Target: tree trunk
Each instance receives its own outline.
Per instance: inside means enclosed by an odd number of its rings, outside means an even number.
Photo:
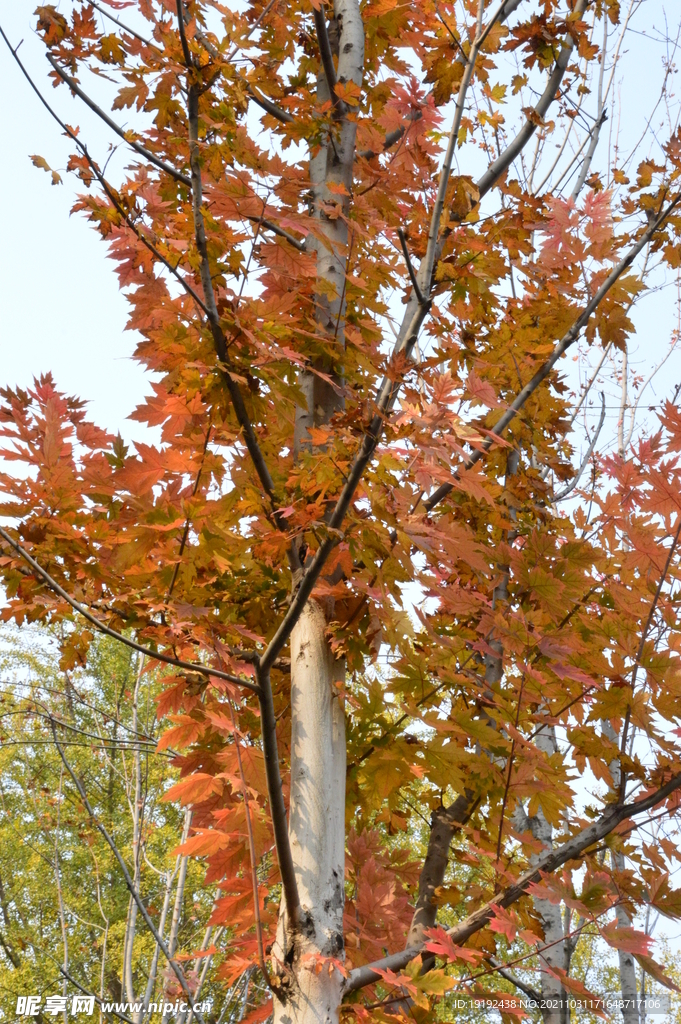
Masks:
[[[569,1024],[570,1015],[567,1005],[567,994],[560,981],[546,970],[545,965],[551,968],[557,967],[567,973],[569,969],[567,944],[565,938],[560,904],[556,905],[547,900],[534,899],[534,906],[540,918],[544,932],[545,944],[549,946],[541,955],[541,994],[545,1004],[542,1008],[543,1024]],[[537,814],[528,819],[530,831],[534,837],[542,842],[545,850],[552,849],[552,826],[546,819],[540,807]],[[556,752],[557,746],[554,727],[547,726],[538,733],[535,744],[549,756]],[[535,863],[542,855],[532,855],[530,862]]]
[[[291,635],[291,777],[289,836],[302,913],[298,930],[291,927],[282,901],[277,939],[273,951],[273,971],[279,982],[274,1001],[274,1024],[338,1024],[343,976],[329,960],[344,960],[343,925],[345,855],[345,799],[346,743],[341,691],[346,664],[333,656],[325,630],[334,610],[310,598]],[[343,105],[336,105],[336,121],[327,139],[309,159],[313,215],[321,223],[328,245],[310,237],[310,247],[317,255],[316,322],[326,355],[315,361],[336,386],[307,371],[298,376],[305,403],[297,410],[294,443],[296,456],[309,444],[308,428],[327,422],[344,405],[341,391],[344,342],[345,279],[348,255],[348,224],[355,152],[356,123],[354,114]],[[364,54],[364,34],[358,0],[335,0],[333,20],[327,27],[332,53],[338,57],[337,82],[362,84]],[[317,80],[319,106],[333,98],[331,88],[322,69]],[[340,216],[328,218],[329,204],[340,204]]]
[[[293,632],[291,640],[291,702],[292,724],[289,834],[302,911],[302,925],[298,934],[292,935],[285,917],[281,918],[276,953],[290,970],[284,977],[284,1000],[275,1000],[274,1024],[337,1024],[340,1001],[341,973],[330,964],[322,964],[319,960],[343,958],[344,865],[345,857],[345,791],[346,751],[344,717],[337,683],[344,681],[344,662],[335,660],[325,637],[326,616],[320,604],[310,600]]]
[[[624,1024],[639,1024],[639,1015],[637,1001],[636,967],[633,955],[619,948],[618,953],[621,993],[624,1004],[622,1008],[622,1015]],[[624,906],[617,904],[615,911],[618,928],[629,928],[633,925]],[[614,784],[615,791],[619,791],[621,779],[621,769],[619,760],[615,759],[609,765]],[[613,743],[618,744],[619,737],[609,720],[605,719],[602,724],[602,733]],[[625,867],[625,860],[622,852],[612,852],[613,864],[620,873]]]

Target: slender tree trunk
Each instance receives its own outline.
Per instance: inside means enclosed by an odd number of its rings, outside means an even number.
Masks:
[[[326,634],[333,608],[310,599],[291,635],[291,778],[289,834],[302,912],[300,928],[293,930],[282,905],[277,939],[273,951],[273,973],[279,982],[274,1002],[274,1024],[338,1024],[342,975],[328,960],[343,960],[343,908],[344,904],[346,743],[341,691],[345,673],[345,662],[335,659]],[[342,103],[336,107],[336,121],[328,138],[309,159],[313,214],[322,225],[328,244],[311,239],[317,258],[316,321],[328,355],[320,366],[337,383],[335,387],[309,371],[301,374],[298,381],[306,402],[297,410],[294,449],[298,456],[309,443],[308,428],[328,421],[344,405],[341,393],[344,334],[345,281],[348,255],[348,224],[355,152],[356,122]],[[326,28],[332,53],[338,57],[337,82],[362,84],[365,39],[358,0],[335,0],[333,19]],[[332,99],[332,85],[321,70],[318,81],[319,106]],[[340,204],[340,216],[328,218],[329,204]]]
[[[556,905],[547,900],[534,899],[534,906],[540,918],[544,932],[545,944],[549,947],[541,955],[541,994],[545,1004],[542,1009],[543,1024],[569,1024],[570,1014],[567,1008],[567,994],[559,980],[546,969],[556,967],[567,973],[569,969],[567,944],[565,940],[563,921],[560,904]],[[545,850],[551,850],[553,843],[553,829],[540,808],[537,814],[528,819],[529,828],[534,838],[542,842]],[[535,741],[538,748],[550,756],[558,750],[554,727],[543,728],[538,734]],[[529,863],[534,863],[540,859],[541,855],[533,855]]]
[[[624,1004],[622,1010],[623,1024],[639,1024],[639,1015],[637,1001],[636,965],[632,954],[619,948],[618,953],[621,993]],[[632,922],[624,906],[618,904],[615,911],[618,928],[628,928],[632,926]],[[620,761],[616,759],[610,763],[610,771],[613,778],[615,791],[619,792],[621,777]],[[618,743],[619,737],[608,719],[602,722],[602,731],[605,736],[614,743]],[[625,866],[625,860],[622,852],[612,852],[613,864],[618,871],[623,871]]]
[[[275,1024],[332,1024],[338,1021],[342,975],[331,965],[320,962],[343,957],[343,928],[345,833],[344,823],[346,751],[344,716],[337,684],[343,680],[344,663],[335,660],[325,637],[326,615],[318,602],[309,601],[291,637],[292,691],[291,787],[289,833],[304,923],[298,933],[293,935],[283,914],[275,953],[290,969],[283,977],[283,1000],[275,1000]]]

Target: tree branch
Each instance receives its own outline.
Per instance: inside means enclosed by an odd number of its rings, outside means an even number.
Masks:
[[[305,242],[297,239],[292,235],[271,221],[256,215],[251,215],[245,214],[246,219],[252,222],[258,223],[275,234],[284,239],[299,251],[302,252],[307,252]]]
[[[384,422],[398,395],[402,383],[385,376],[381,384],[376,400],[377,411],[367,431],[327,525],[327,535],[320,545],[310,565],[304,573],[287,612],[261,659],[262,673],[267,673],[286,642],[310,595],[328,557],[341,538],[340,529],[357,487],[382,435]],[[498,8],[487,29],[481,32],[481,20],[483,4],[481,0],[476,35],[460,87],[447,152],[441,173],[437,200],[432,213],[427,252],[419,268],[420,290],[430,293],[433,262],[435,257],[440,221],[466,95],[479,47],[506,4]],[[393,359],[402,354],[409,355],[418,337],[418,333],[431,303],[422,305],[416,302],[416,309],[412,312],[410,321],[405,318],[406,329],[400,332],[393,349]]]
[[[255,664],[258,683],[257,690],[260,700],[262,738],[268,788],[276,849],[287,909],[293,923],[297,926],[300,916],[300,903],[289,840],[285,807],[283,797],[276,734],[276,724],[269,671],[274,657],[265,670],[256,659]],[[211,277],[202,209],[202,187],[198,133],[198,93],[195,85],[190,83],[188,87],[188,117],[193,213],[196,244],[200,259],[200,271],[208,317],[218,356],[223,363],[227,363],[227,351],[225,337],[220,324]],[[247,446],[259,477],[274,506],[274,486],[246,412],[240,390],[226,368],[225,377],[238,419],[244,430]],[[177,0],[178,19],[183,20],[182,0]],[[280,522],[280,518],[275,511],[275,521]]]
[[[36,85],[1,27],[0,34],[7,45],[22,73],[44,107],[64,132],[75,144],[85,159],[112,204],[140,241],[173,275],[184,289],[192,298],[203,312],[207,313],[204,302],[178,271],[177,267],[172,265],[155,247],[140,230],[118,200],[115,192],[108,183],[100,171],[96,163],[90,155],[86,146],[59,116],[47,101]]]
[[[297,928],[300,922],[301,908],[295,872],[289,839],[286,812],[283,796],[276,732],[276,719],[274,708],[269,669],[263,668],[262,661],[257,668],[257,675],[259,687],[262,739],[270,810],[273,826],[275,845],[284,894],[286,908],[293,926]]]
[[[488,168],[477,184],[481,199],[496,183],[524,148],[536,130],[538,123],[543,119],[555,97],[568,65],[574,46],[574,40],[571,35],[569,40],[564,43],[555,65],[542,95],[534,108],[532,117],[528,117],[525,124],[507,147]],[[586,6],[587,0],[578,0],[573,11],[581,16]]]
[[[540,882],[542,874],[549,874],[567,862],[581,858],[590,847],[610,834],[619,823],[646,811],[660,803],[681,787],[681,773],[677,773],[663,786],[644,797],[629,804],[611,805],[598,820],[540,858],[534,867],[525,872],[517,881],[463,920],[448,930],[448,935],[456,945],[462,945],[474,934],[481,930],[491,918],[496,907],[506,909],[524,896],[530,885]],[[372,963],[350,971],[343,988],[343,996],[381,979],[376,970],[400,970],[422,952],[424,942]]]
[[[369,160],[390,148],[401,139],[407,130],[408,126],[404,124],[386,135],[380,151],[367,149],[357,152],[358,157]],[[486,31],[483,41],[495,23],[503,24],[510,15],[519,7],[522,0],[506,0]],[[406,121],[416,121],[422,118],[422,109],[415,109],[406,116]]]
[[[247,83],[247,89],[249,94],[255,103],[272,116],[281,122],[286,124],[294,122],[294,117],[286,111],[279,107],[271,100],[265,96],[249,83]]]
[[[439,807],[432,813],[428,847],[419,879],[418,896],[405,946],[409,948],[424,942],[424,932],[435,925],[437,913],[437,906],[434,900],[436,890],[443,884],[448,863],[450,845],[454,836],[468,820],[479,802],[471,790],[466,789],[447,808]]]
[[[209,678],[213,677],[220,678],[246,688],[255,693],[259,693],[259,687],[247,679],[214,669],[197,662],[188,662],[160,652],[156,652],[126,637],[99,620],[84,606],[77,601],[46,572],[32,556],[7,533],[4,528],[0,527],[0,536],[20,557],[24,559],[49,587],[100,632],[153,660],[187,670],[197,672]]]
[[[465,468],[471,468],[487,453],[496,439],[500,438],[505,430],[540,384],[546,379],[556,363],[578,338],[581,330],[613,286],[621,276],[631,265],[636,257],[652,238],[655,233],[681,201],[681,195],[675,198],[652,222],[642,235],[612,271],[565,335],[556,345],[550,357],[520,391],[513,402],[492,429],[479,449],[475,450],[465,462]],[[438,487],[429,498],[423,502],[428,513],[453,489],[453,484],[447,483]]]
[[[494,973],[498,974],[526,995],[530,999],[539,1002],[541,999],[541,993],[531,987],[508,971],[491,956],[486,959],[492,968]]]
[[[45,107],[65,132],[76,144],[104,189],[109,199],[137,237],[171,272],[197,303],[208,318],[219,358],[227,364],[227,350],[225,338],[219,323],[209,272],[208,277],[210,293],[213,299],[213,309],[193,290],[183,277],[140,231],[123,208],[87,151],[86,147],[62,121],[46,101],[31,78],[0,26],[0,33],[27,80]],[[261,452],[239,388],[230,375],[227,368],[223,372],[238,421],[243,431],[245,442],[259,478],[270,500],[276,506],[273,483]],[[297,248],[304,245],[273,224],[268,222],[264,225],[283,237]],[[141,147],[134,147],[153,162],[156,158]],[[282,521],[275,511],[274,519],[281,530]],[[192,180],[182,177],[182,182],[192,187]],[[164,169],[173,174],[173,169],[164,165]],[[120,129],[111,121],[112,126],[120,133]],[[205,290],[202,259],[202,282]],[[71,86],[71,81],[66,75],[65,80]],[[205,231],[203,237],[205,253]],[[48,54],[48,59],[53,63],[52,59]],[[60,71],[57,65],[54,70]],[[200,199],[198,205],[200,215]]]
[[[313,3],[313,15],[323,69],[333,104],[337,114],[343,114],[346,105],[336,96],[336,73],[323,9],[316,7]]]
[[[405,234],[401,226],[397,231],[409,277],[417,299],[420,305],[424,305],[429,301],[424,298],[420,288],[412,265],[407,246]]]
[[[191,188],[191,179],[157,156],[133,139],[86,94],[72,77],[65,72],[48,52],[46,56],[54,70],[76,95],[128,145],[140,155],[159,169],[164,171],[184,185]]]
[[[569,484],[551,498],[551,502],[554,503],[561,501],[569,495],[577,485],[592,455],[603,425],[605,418],[605,397],[602,391],[601,396],[602,407],[598,425],[585,455],[575,476]]]
[[[185,64],[188,69],[194,66],[194,62],[189,48],[186,35],[184,13],[182,0],[176,0],[176,4],[178,19],[178,27]]]
[[[386,135],[380,151],[376,151],[370,149],[358,151],[357,155],[359,158],[369,160],[377,156],[380,152],[384,152],[389,149],[402,138],[408,129],[408,125],[404,124]],[[407,115],[407,120],[413,122],[421,119],[423,115],[421,109],[415,109]]]
[[[259,905],[259,888],[257,874],[257,863],[247,784],[244,773],[240,749],[237,725],[232,702],[228,697],[228,702],[233,729],[235,749],[237,757],[238,767],[243,793],[249,850],[254,903],[254,915],[260,968],[267,985],[271,989],[271,981],[266,965]]]
[[[103,1000],[95,994],[91,992],[80,984],[71,974],[60,965],[57,965],[60,972],[64,978],[70,982],[82,993],[90,997],[94,997],[95,1001],[99,1006],[103,1006]],[[107,1012],[111,1012],[114,1016],[128,1024],[136,1024],[129,1017],[116,1010],[110,1008]]]
[[[223,374],[238,421],[242,429],[246,446],[259,479],[274,508],[274,517],[277,527],[283,531],[284,524],[277,512],[273,482],[248,415],[240,389],[230,372],[226,340],[220,321],[211,276],[202,206],[202,184],[198,132],[198,107],[199,95],[195,85],[188,84],[188,119],[192,200],[195,240],[200,259],[200,274],[204,295],[206,313],[219,360],[224,364]],[[181,0],[177,0],[179,20],[183,20]]]

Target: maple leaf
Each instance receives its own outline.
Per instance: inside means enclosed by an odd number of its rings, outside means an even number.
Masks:
[[[438,926],[425,931],[426,939],[425,949],[445,959],[455,962],[468,963],[475,966],[484,959],[484,954],[477,950],[472,950],[454,944],[446,930]]]
[[[195,773],[170,787],[161,799],[165,802],[171,802],[177,800],[183,805],[199,803],[214,793],[220,794],[224,785],[222,779],[205,773]]]
[[[32,155],[31,160],[34,165],[35,166],[51,174],[51,185],[57,185],[62,183],[62,179],[58,172],[57,172],[51,168],[43,157],[39,155]]]
[[[169,715],[170,721],[174,723],[174,727],[166,731],[160,738],[157,745],[157,750],[161,751],[173,747],[186,747],[197,741],[203,732],[202,724],[187,715]]]
[[[494,389],[490,383],[479,378],[473,369],[466,379],[466,391],[475,401],[484,406],[492,408],[498,407],[500,403],[497,398]]]
[[[514,941],[518,928],[518,923],[514,914],[495,904],[489,924],[490,929],[494,932],[504,935],[510,944]]]
[[[619,927],[615,920],[600,929],[600,933],[613,948],[620,949],[628,952],[645,956],[649,954],[653,941],[651,937],[630,927]]]

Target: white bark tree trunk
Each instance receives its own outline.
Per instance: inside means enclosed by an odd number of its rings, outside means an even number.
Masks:
[[[624,1003],[622,1010],[623,1024],[639,1024],[639,1015],[637,1001],[636,965],[632,954],[620,949],[618,953],[621,993]],[[628,928],[632,926],[632,922],[624,906],[618,904],[615,911],[618,928]],[[621,779],[621,769],[619,760],[615,759],[609,765],[614,784],[615,791],[619,790]],[[618,735],[608,720],[604,720],[602,724],[602,733],[611,741],[616,744],[620,741]],[[612,852],[613,863],[618,871],[624,871],[625,861],[623,854],[619,852]]]
[[[283,912],[274,954],[289,969],[284,976],[283,999],[275,999],[274,1024],[338,1024],[342,975],[327,961],[343,957],[344,864],[345,860],[345,787],[346,753],[344,716],[338,684],[343,682],[345,662],[335,660],[325,635],[327,615],[317,602],[309,601],[291,637],[291,706],[292,720],[289,834],[301,905],[303,925],[293,937]]]
[[[325,632],[333,610],[310,598],[291,635],[291,775],[289,838],[301,907],[300,924],[294,929],[282,902],[277,938],[272,953],[272,974],[278,979],[274,1001],[274,1024],[338,1024],[343,976],[331,961],[344,959],[343,924],[345,852],[345,798],[346,740],[341,688],[346,664],[334,657]],[[348,225],[355,153],[356,123],[354,114],[339,106],[337,119],[329,137],[309,160],[313,214],[321,223],[329,245],[309,238],[317,256],[317,279],[320,285],[315,300],[318,331],[328,353],[318,365],[340,385],[344,344],[344,287],[348,254]],[[358,0],[335,0],[333,22],[328,26],[332,52],[338,57],[337,82],[362,84],[364,58],[364,33]],[[297,454],[309,444],[308,428],[328,421],[344,405],[339,390],[309,371],[298,376],[305,403],[297,410],[294,449]],[[317,79],[320,106],[333,97],[323,70]],[[341,204],[341,216],[328,218],[324,206]],[[345,196],[328,186],[344,185]]]
[[[552,968],[557,967],[567,973],[569,969],[568,949],[565,937],[560,904],[556,905],[547,900],[534,899],[534,904],[541,921],[545,938],[545,945],[550,946],[542,953],[541,994],[545,1003],[542,1009],[543,1024],[569,1024],[570,1015],[567,1005],[567,994],[559,980],[550,974],[546,967]],[[529,826],[532,836],[542,842],[545,850],[550,850],[553,844],[552,839],[553,829],[540,808],[537,814],[529,818]],[[554,727],[547,726],[538,733],[535,745],[549,756],[556,752],[557,745]],[[540,859],[540,855],[533,855],[529,862],[533,863]]]

